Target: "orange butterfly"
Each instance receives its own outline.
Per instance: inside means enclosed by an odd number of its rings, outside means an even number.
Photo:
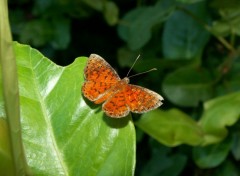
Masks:
[[[129,84],[129,78],[127,77],[121,79],[113,68],[100,56],[95,54],[91,54],[89,58],[86,66],[84,70],[85,81],[82,87],[82,91],[84,96],[91,101],[97,104],[103,103],[102,108],[106,115],[110,117],[116,118],[120,118],[128,115],[130,111],[136,113],[143,113],[155,109],[161,105],[163,98],[157,93],[145,88],[135,85]]]

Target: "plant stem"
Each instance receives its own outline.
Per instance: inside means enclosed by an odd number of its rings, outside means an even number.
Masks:
[[[12,41],[11,32],[8,19],[8,11],[7,0],[1,0],[0,3],[0,56],[2,71],[2,81],[4,101],[6,116],[8,124],[9,137],[10,139],[11,152],[13,163],[14,171],[15,175],[28,175],[28,171],[22,143],[20,117],[19,100],[18,81],[16,61],[12,45]]]

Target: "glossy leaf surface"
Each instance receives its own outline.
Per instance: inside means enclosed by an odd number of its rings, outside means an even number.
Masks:
[[[135,164],[135,130],[132,122],[129,116],[122,119],[112,119],[105,116],[100,108],[96,108],[93,104],[82,97],[81,88],[83,81],[83,71],[87,58],[83,57],[77,58],[74,63],[66,67],[62,67],[58,66],[49,60],[36,50],[28,46],[15,43],[14,45],[17,60],[19,80],[22,128],[24,145],[28,164],[34,175],[133,175]]]

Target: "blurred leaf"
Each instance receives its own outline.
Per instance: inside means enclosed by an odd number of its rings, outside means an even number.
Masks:
[[[231,144],[230,140],[226,140],[226,141],[217,144],[211,145],[204,147],[197,147],[193,148],[193,158],[196,164],[201,168],[212,168],[217,166],[223,162],[227,156],[230,150],[231,146]]]
[[[215,174],[214,172],[213,175],[216,176],[239,176],[240,172],[239,173],[238,169],[231,161],[227,160],[226,161],[222,163],[220,167],[217,169],[216,170]]]
[[[33,20],[25,24],[25,25],[20,34],[20,41],[23,43],[29,43],[34,45],[35,46],[41,46],[45,44],[49,41],[53,39],[53,31],[54,31],[52,27],[49,23],[49,21],[42,19],[36,19],[38,20]]]
[[[164,147],[166,146],[161,146],[157,148],[156,146],[152,148],[151,157],[150,159],[144,166],[140,175],[143,176],[151,176],[160,175],[162,172],[164,170],[172,165],[172,162],[167,155],[169,154],[170,148]]]
[[[222,82],[222,84],[220,84],[217,86],[216,93],[218,95],[224,95],[226,94],[235,92],[240,90],[240,71],[239,73],[240,67],[240,61],[237,57],[232,64],[231,68],[228,71],[226,75],[224,75]]]
[[[34,2],[33,13],[36,15],[41,15],[41,14],[46,12],[48,11],[50,7],[54,5],[54,0],[35,0]]]
[[[110,1],[108,1],[105,3],[104,10],[104,16],[108,24],[112,26],[113,25],[115,25],[118,21],[118,17],[119,11],[117,6],[114,2]]]
[[[203,49],[205,46],[209,38],[209,33],[191,16],[179,10],[174,12],[167,21],[164,27],[163,36],[163,52],[165,57],[169,59],[192,59],[202,54]],[[184,7],[190,11],[196,16],[204,21],[208,21],[209,17],[205,6],[205,2],[200,2],[202,3],[198,3]]]
[[[201,1],[205,1],[203,0],[176,0],[177,2],[186,3],[196,3]]]
[[[183,170],[185,166],[187,161],[187,157],[185,155],[179,154],[175,154],[177,155],[174,155],[168,158],[171,159],[171,166],[165,169],[161,174],[161,176],[176,176],[180,175],[181,171]]]
[[[61,67],[56,65],[36,50],[28,46],[15,43],[15,51],[17,60],[19,79],[21,115],[24,145],[28,163],[31,168],[34,175],[117,175],[133,175],[135,164],[135,133],[134,126],[129,117],[121,119],[113,119],[105,116],[102,111],[94,106],[90,107],[86,103],[92,104],[83,98],[81,92],[81,88],[83,81],[83,70],[87,59],[84,57],[77,58],[74,63],[66,67]],[[113,165],[117,160],[117,164]]]
[[[101,11],[103,8],[105,1],[97,0],[81,0],[89,6],[96,10]]]
[[[189,67],[184,67],[177,70],[169,74],[165,79],[163,83],[163,91],[165,95],[171,102],[176,104],[180,106],[188,106],[192,107],[196,106],[200,103],[198,102],[204,101],[208,99],[212,96],[212,82],[210,74],[206,69],[202,68],[195,68],[191,66]]]
[[[232,125],[236,123],[239,118],[240,114],[240,107],[239,109],[240,101],[240,92],[236,92],[236,93],[229,94],[211,100],[204,103],[204,111],[202,117],[199,122],[199,124],[203,129],[205,133],[204,138],[204,145],[220,142],[222,140],[226,137],[228,132],[226,128]]]
[[[175,8],[175,4],[173,0],[164,0],[159,3],[158,3],[154,6],[145,7],[147,6],[136,8],[128,13],[124,16],[121,23],[118,28],[118,33],[121,38],[125,41],[126,41],[128,45],[131,50],[136,50],[142,47],[150,40],[151,36],[151,30],[153,26],[160,23],[164,21],[173,10]]]
[[[145,134],[141,129],[137,128],[135,128],[136,130],[136,141],[139,142],[142,140]]]
[[[11,153],[10,148],[10,144],[8,132],[7,127],[7,123],[5,118],[4,120],[1,116],[0,118],[0,173],[4,173],[6,175],[10,175],[8,176],[14,175],[14,169],[12,163]]]
[[[186,114],[177,109],[170,109],[172,110],[165,111],[159,110],[155,110],[148,113],[143,114],[139,120],[135,122],[136,125],[149,135],[161,143],[168,146],[176,146],[182,144],[197,145],[201,143],[203,138],[203,133],[201,129],[195,121],[193,120]]]
[[[216,21],[214,22],[212,27],[211,30],[213,33],[219,36],[226,36],[230,34],[235,34],[240,35],[240,12],[239,10],[239,14],[238,14],[234,17],[230,18],[232,19],[227,19]]]
[[[69,45],[70,39],[70,22],[67,18],[61,17],[60,16],[54,20],[48,19],[41,19],[33,20],[27,23],[23,28],[20,34],[20,41],[24,43],[30,43],[34,45],[35,46],[41,46],[45,45],[50,42],[55,49],[64,49]]]
[[[170,149],[166,147],[162,146],[157,146],[159,147],[153,147],[152,151],[151,158],[148,163],[145,164],[142,171],[140,175],[143,176],[160,176],[158,175],[165,176],[177,176],[181,172],[184,167],[186,163],[186,156],[185,156],[181,154],[170,154]]]
[[[121,47],[123,48],[119,48],[118,51],[117,56],[118,54],[118,62],[121,67],[131,67],[134,62],[136,59],[139,53],[131,51],[131,50],[126,47]],[[134,67],[135,69],[135,66]]]
[[[60,17],[55,20],[53,20],[53,39],[51,41],[52,46],[56,49],[63,49],[67,48],[70,42],[70,20],[66,18]]]
[[[230,34],[235,34],[240,35],[240,2],[237,0],[231,0],[227,1],[223,0],[215,0],[211,2],[211,6],[218,9],[219,12],[222,18],[213,22],[212,29],[211,29],[214,34],[220,36],[226,36]]]
[[[232,150],[233,155],[236,160],[240,160],[240,133],[239,131],[234,133],[233,132]]]
[[[219,9],[223,9],[227,10],[228,9],[232,9],[236,8],[237,10],[238,6],[239,8],[240,2],[239,0],[212,0],[210,3],[211,7],[217,8]]]

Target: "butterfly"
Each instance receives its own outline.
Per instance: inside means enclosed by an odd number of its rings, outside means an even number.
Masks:
[[[121,79],[114,69],[100,56],[96,54],[91,54],[88,60],[84,70],[84,75],[85,81],[82,87],[82,92],[85,97],[96,104],[100,104],[103,103],[102,108],[106,115],[113,118],[119,118],[124,117],[128,115],[130,111],[134,113],[144,113],[157,108],[162,104],[163,97],[155,92],[140,86],[129,84],[129,78],[127,77]]]

